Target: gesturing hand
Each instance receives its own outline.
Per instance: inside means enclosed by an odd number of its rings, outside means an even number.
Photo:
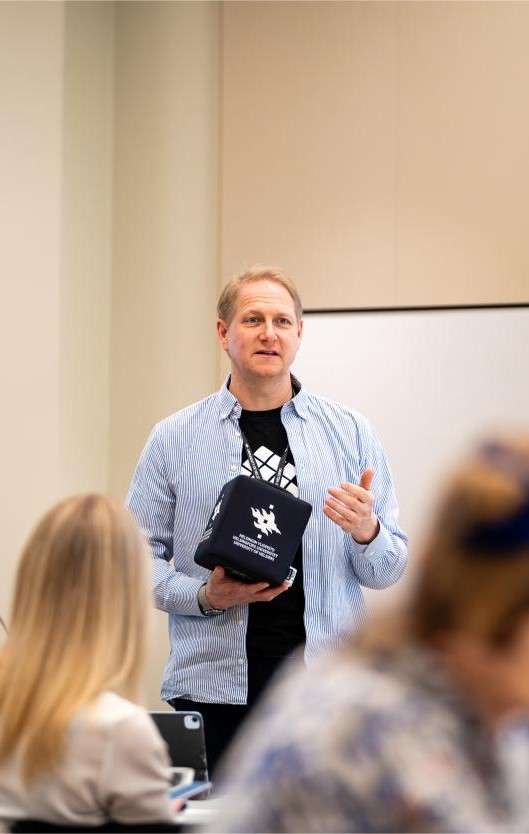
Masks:
[[[238,581],[226,575],[224,568],[217,566],[210,575],[205,590],[208,602],[213,608],[224,609],[232,607],[236,605],[257,602],[269,602],[289,588],[287,581],[276,587],[271,587],[267,582],[247,583]]]
[[[324,508],[324,513],[347,533],[351,534],[358,543],[367,544],[375,538],[379,529],[379,523],[373,511],[374,496],[370,489],[375,474],[373,470],[367,469],[362,473],[359,485],[344,482],[338,487],[329,488]]]

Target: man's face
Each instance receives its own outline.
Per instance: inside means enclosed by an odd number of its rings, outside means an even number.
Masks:
[[[290,367],[294,360],[300,343],[302,324],[296,317],[293,299],[285,288],[276,282],[264,279],[244,284],[239,291],[232,320],[228,323],[218,319],[217,328],[220,343],[230,358],[233,372],[248,380],[281,378],[288,375]]]

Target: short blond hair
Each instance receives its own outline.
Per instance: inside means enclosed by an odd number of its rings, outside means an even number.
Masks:
[[[248,283],[264,280],[272,281],[284,287],[291,297],[294,303],[296,318],[300,321],[304,312],[300,296],[294,282],[281,268],[256,264],[243,272],[231,278],[223,289],[218,300],[217,309],[218,318],[229,324],[233,317],[239,292],[242,286]]]
[[[136,698],[145,652],[147,620],[150,615],[149,566],[146,544],[134,520],[122,505],[104,496],[90,494],[71,497],[54,506],[40,521],[30,536],[19,558],[8,638],[0,653],[0,762],[16,752],[22,752],[22,776],[26,781],[53,769],[61,755],[68,725],[79,708],[92,702],[105,689]]]

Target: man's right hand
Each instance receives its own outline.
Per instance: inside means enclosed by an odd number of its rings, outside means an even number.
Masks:
[[[207,582],[205,590],[208,603],[215,609],[226,609],[237,605],[258,602],[269,602],[289,588],[289,584],[285,581],[281,585],[272,587],[267,582],[247,583],[238,581],[228,576],[224,568],[217,566],[211,574]]]

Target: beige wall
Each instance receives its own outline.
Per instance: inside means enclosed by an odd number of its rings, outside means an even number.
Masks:
[[[112,279],[112,223],[114,68],[114,7],[112,3],[82,2],[65,5],[63,103],[62,260],[60,287],[60,422],[61,492],[68,493],[89,489],[107,490],[109,476],[110,368],[111,291]]]
[[[1,175],[0,227],[3,233],[0,254],[3,296],[0,338],[2,401],[0,432],[2,439],[2,524],[4,552],[0,567],[0,613],[6,613],[12,585],[16,557],[27,534],[37,517],[57,498],[73,490],[106,488],[108,460],[108,369],[110,262],[110,162],[112,9],[98,3],[74,4],[67,8],[61,3],[29,3],[0,3]]]
[[[2,407],[0,411],[0,432],[2,439],[2,462],[1,493],[3,554],[0,564],[0,612],[6,612],[12,584],[13,565],[23,539],[36,516],[60,490],[58,463],[59,441],[59,296],[61,253],[61,205],[63,35],[64,17],[61,5],[19,4],[0,5],[1,173],[0,228],[2,232],[0,263],[3,302],[0,306],[0,342]]]
[[[114,230],[114,280],[113,284],[111,486],[118,494],[126,491],[136,459],[154,422],[209,392],[216,377],[217,359],[214,334],[214,312],[218,283],[218,8],[212,3],[163,3],[122,2],[117,5]]]
[[[117,4],[116,33],[116,90],[114,228],[114,267],[112,328],[111,489],[124,496],[140,452],[154,423],[181,407],[209,393],[216,383],[218,359],[214,334],[214,313],[218,282],[218,149],[219,17],[216,3],[122,3]],[[168,657],[167,616],[157,611],[147,676],[147,703],[158,707],[162,665]]]
[[[529,113],[526,103],[529,80],[529,3],[482,2],[379,2],[226,2],[223,11],[222,273],[228,274],[253,261],[282,263],[297,277],[307,308],[508,302],[529,301],[529,249],[525,219],[529,212]]]

